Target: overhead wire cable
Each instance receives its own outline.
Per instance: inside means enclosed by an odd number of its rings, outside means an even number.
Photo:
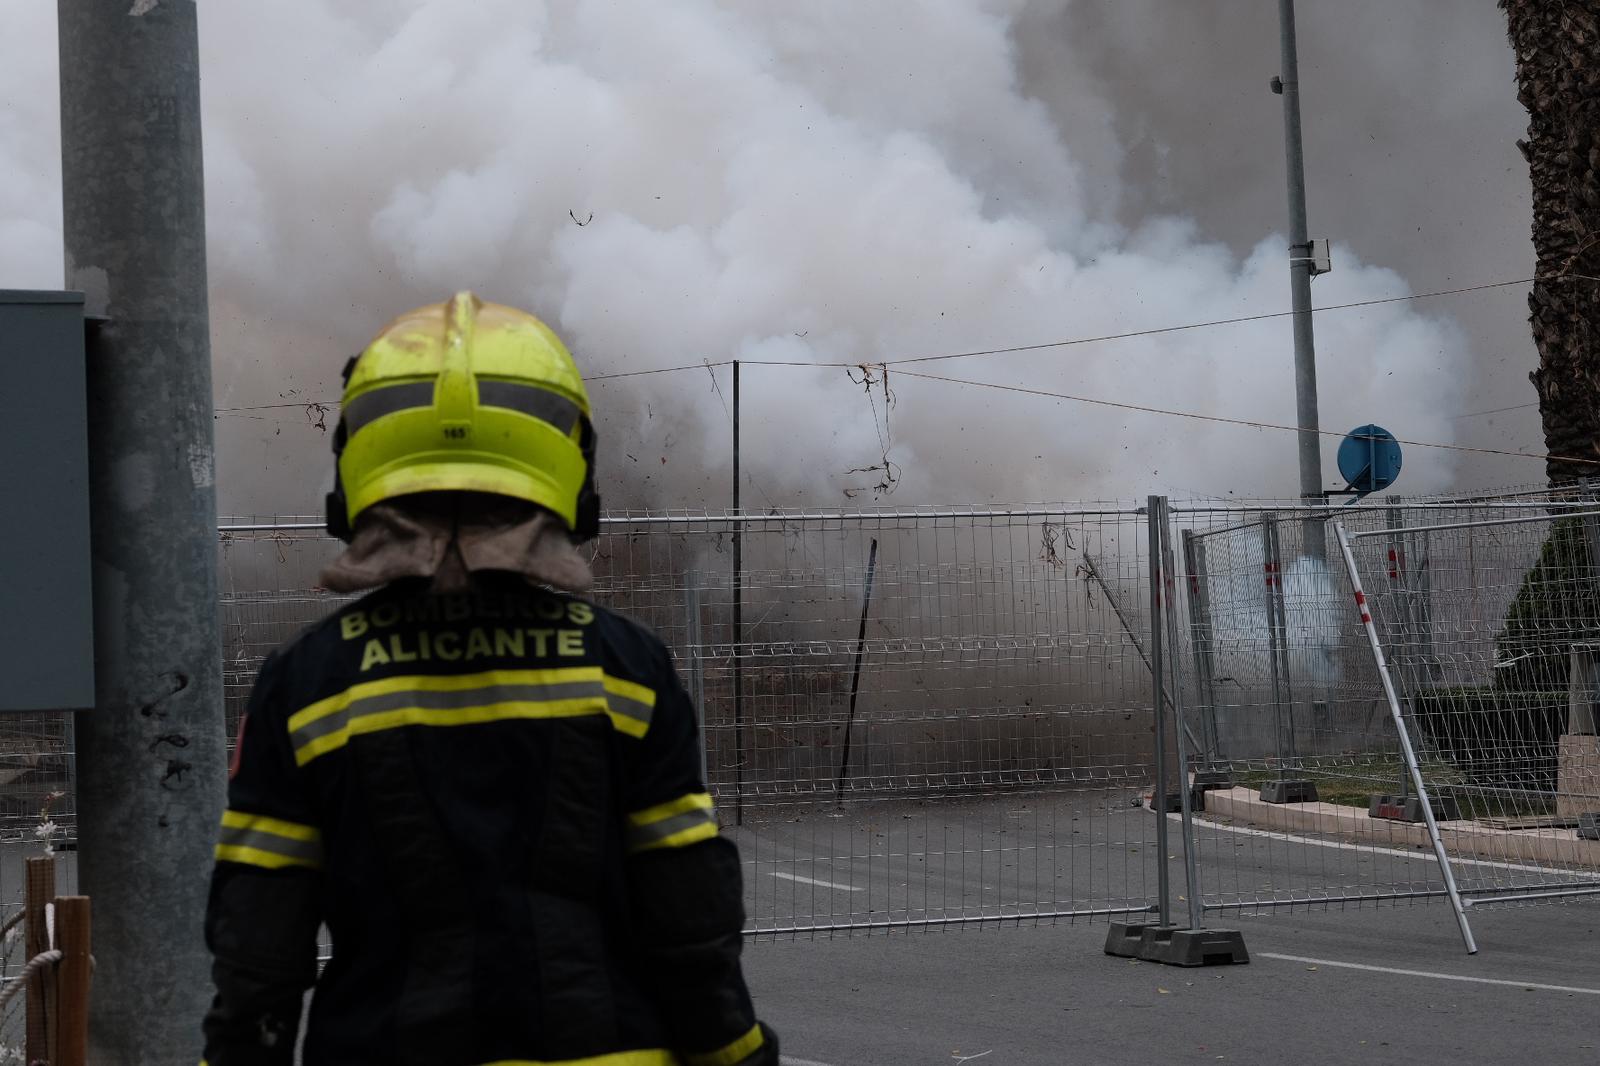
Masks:
[[[1286,310],[1115,333],[1014,346],[867,361],[740,360],[746,365],[834,368],[853,368],[861,366],[892,366],[1039,351],[1277,319],[1296,315],[1294,310]],[[1312,309],[1313,314],[1331,311],[1354,309],[1469,293],[1527,284],[1538,281],[1571,280],[1600,281],[1598,277],[1576,274],[1562,274],[1552,277],[1528,277],[1461,287],[1329,305]],[[703,361],[694,363],[593,375],[584,380],[589,383],[730,366],[733,360]],[[222,408],[214,409],[217,414],[301,407],[335,406],[340,402],[336,399]]]
[[[1040,351],[1055,348],[1098,343],[1291,317],[1299,312],[1286,310],[1092,336],[1015,346],[922,356],[911,356],[871,361],[867,365],[888,366]],[[1539,280],[1555,280],[1566,279],[1595,281],[1600,279],[1584,275],[1568,274],[1555,279],[1525,278],[1398,296],[1348,302],[1313,308],[1312,313],[1353,309],[1469,293],[1526,284]],[[818,362],[775,360],[745,360],[748,365],[856,367],[862,364],[855,362]]]
[[[1465,413],[1451,417],[1451,420],[1459,420],[1539,407],[1538,402],[1529,403]]]
[[[900,376],[989,389],[1165,416],[1177,417],[1250,428],[1298,433],[1307,432],[1297,426],[1150,406],[1011,385],[942,376],[913,371],[899,370]],[[1552,460],[1600,466],[1600,459],[1514,451],[1400,439],[1397,444],[1442,450],[1543,460]],[[1336,431],[1320,430],[1313,431],[1324,437],[1344,438],[1347,434]]]

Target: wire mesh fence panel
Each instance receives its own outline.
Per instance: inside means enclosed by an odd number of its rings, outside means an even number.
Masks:
[[[1600,813],[1600,749],[1595,710],[1600,683],[1600,506],[1545,505],[1487,515],[1480,509],[1405,524],[1404,531],[1352,533],[1351,551],[1409,731],[1420,752],[1420,769],[1462,892],[1472,902],[1557,898],[1600,891],[1600,830],[1591,827]]]
[[[1184,660],[1185,684],[1193,686],[1191,739],[1198,766],[1231,773],[1238,783],[1255,786],[1309,783],[1319,796],[1365,801],[1367,792],[1393,786],[1399,776],[1396,738],[1358,617],[1337,573],[1337,556],[1325,510],[1291,506],[1274,509],[1178,510],[1183,546],[1183,616],[1189,620]],[[1346,517],[1360,524],[1381,524],[1384,515],[1368,509]],[[1298,796],[1312,789],[1285,789]]]
[[[223,659],[224,711],[230,748],[237,734],[257,672],[268,655],[350,598],[339,596],[322,589],[318,579],[321,570],[336,557],[341,544],[322,529],[319,521],[310,518],[266,519],[231,517],[220,520],[218,550],[219,618]]]
[[[27,839],[59,845],[68,843],[74,834],[76,807],[71,782],[71,762],[74,748],[72,712],[13,713],[0,716],[0,841]]]
[[[1141,914],[1153,907],[1162,861],[1180,884],[1180,832],[1164,857],[1156,849],[1156,818],[1138,802],[1154,778],[1148,537],[1142,510],[1126,505],[768,514],[642,513],[608,516],[592,549],[596,599],[652,627],[670,647],[703,726],[705,769],[727,831],[743,849],[750,932],[774,936]],[[1445,895],[1439,869],[1414,821],[1393,719],[1340,565],[1329,512],[1289,502],[1176,507],[1178,656],[1166,732],[1186,744],[1197,779],[1209,781],[1194,833],[1202,898],[1208,911],[1435,900]],[[1567,494],[1531,493],[1474,499],[1396,502],[1343,510],[1428,786],[1462,814],[1442,826],[1464,895],[1477,899],[1582,891],[1598,867],[1573,826],[1600,791],[1593,708],[1600,691],[1600,635],[1593,506]],[[224,676],[231,737],[264,656],[344,601],[317,584],[339,547],[313,519],[224,520],[219,549]],[[33,714],[0,722],[0,833],[20,842],[50,820],[59,841],[71,838],[71,717]],[[1263,788],[1295,801],[1314,786],[1317,802],[1262,803]],[[1169,793],[1180,794],[1169,750]]]
[[[1443,900],[1448,892],[1401,755],[1400,737],[1334,539],[1334,516],[1355,535],[1376,623],[1407,698],[1401,708],[1427,780],[1458,799],[1465,813],[1442,830],[1464,896],[1489,899],[1505,885],[1570,887],[1588,875],[1541,865],[1530,838],[1562,830],[1512,823],[1531,799],[1517,791],[1544,786],[1554,806],[1559,739],[1552,727],[1557,706],[1567,713],[1567,674],[1540,682],[1515,707],[1505,699],[1486,710],[1483,687],[1512,663],[1501,649],[1516,644],[1524,663],[1553,661],[1593,619],[1571,596],[1572,584],[1534,578],[1535,590],[1518,591],[1541,557],[1563,549],[1530,532],[1480,543],[1452,542],[1437,527],[1470,522],[1517,528],[1584,505],[1567,494],[1545,493],[1462,500],[1399,501],[1332,512],[1300,505],[1192,505],[1176,509],[1183,575],[1181,616],[1189,620],[1181,659],[1189,744],[1204,812],[1196,830],[1203,898],[1209,911]],[[1542,602],[1560,590],[1566,620],[1504,630],[1519,617],[1514,601]],[[1456,713],[1461,699],[1476,699],[1474,714]]]
[[[1208,910],[1253,909],[1411,898],[1429,890],[1430,870],[1388,826],[1342,824],[1341,811],[1365,813],[1370,792],[1394,787],[1401,765],[1396,737],[1354,605],[1328,564],[1337,557],[1325,509],[1290,503],[1282,505],[1191,505],[1174,508],[1181,579],[1177,584],[1181,640],[1178,669],[1186,720],[1176,733],[1188,747],[1198,786],[1192,797],[1200,811],[1195,833],[1201,896]],[[1366,509],[1350,516],[1359,523],[1378,523],[1382,517]]]
[[[1132,803],[1152,775],[1150,674],[1138,642],[1146,625],[1147,551],[1137,509],[1111,506],[1003,511],[812,512],[755,516],[643,514],[609,516],[592,548],[596,600],[650,626],[670,647],[702,721],[706,772],[724,822],[744,855],[751,931],[775,934],[1140,913],[1152,905],[1156,865],[1153,818]],[[264,655],[340,602],[315,585],[338,545],[314,529],[231,520],[222,535],[223,619],[230,723],[235,723]]]
[[[1151,682],[1135,644],[1147,557],[1135,509],[1095,511],[1012,511],[769,517],[741,524],[743,633],[733,630],[727,570],[702,569],[700,633],[709,772],[724,816],[745,855],[753,929],[775,934],[1084,917],[1147,911],[1153,898],[1156,866],[1151,819],[1130,803],[1151,775]]]

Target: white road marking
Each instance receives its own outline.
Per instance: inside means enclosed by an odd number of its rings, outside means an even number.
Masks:
[[[787,1056],[780,1056],[780,1066],[829,1066],[829,1064],[814,1061],[795,1058]]]
[[[1390,974],[1478,984],[1579,994],[1600,995],[1600,989],[1478,977],[1338,961],[1286,954],[1258,952],[1257,956],[1281,961]]]
[[[841,891],[858,892],[865,890],[860,886],[844,885],[781,871],[769,871],[772,877]]]

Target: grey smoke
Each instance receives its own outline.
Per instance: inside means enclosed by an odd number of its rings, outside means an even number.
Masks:
[[[1514,143],[1526,134],[1528,116],[1518,103],[1504,15],[1491,0],[1471,3],[1302,0],[1297,6],[1311,232],[1348,241],[1362,256],[1397,270],[1419,292],[1532,275],[1528,170]],[[1258,239],[1264,219],[1277,223],[1283,212],[1280,99],[1266,88],[1278,68],[1277,5],[1269,0],[1188,3],[1118,0],[1031,5],[1019,35],[1025,89],[1053,103],[1084,78],[1103,87],[1116,102],[1113,124],[1121,153],[1119,213],[1124,219],[1175,210],[1194,217],[1202,230],[1241,252]],[[1525,286],[1422,302],[1428,313],[1447,313],[1462,327],[1465,347],[1428,366],[1440,377],[1461,376],[1464,393],[1462,413],[1535,402],[1527,376],[1538,360],[1529,336]],[[1494,449],[1543,451],[1537,410],[1523,410],[1456,421],[1457,443]],[[1484,486],[1540,481],[1543,469],[1535,461],[1464,455],[1457,474],[1465,484]],[[1336,386],[1338,367],[1319,344],[1324,393]],[[1053,41],[1076,41],[1071,63],[1062,63]]]
[[[336,396],[337,367],[393,312],[464,287],[537,309],[563,332],[591,374],[739,359],[857,363],[1104,334],[1281,310],[1287,305],[1278,99],[1264,89],[1278,62],[1272,3],[1037,2],[761,5],[299,0],[271,5],[213,0],[201,8],[210,256],[219,408],[307,402]],[[1336,271],[1315,283],[1318,304],[1357,301],[1526,273],[1526,193],[1512,141],[1522,127],[1497,12],[1362,2],[1301,5],[1313,231],[1336,237]],[[890,501],[905,503],[1177,494],[1281,494],[1294,490],[1291,436],[919,380],[890,372],[894,404],[835,369],[745,368],[745,444],[751,506],[871,500],[886,450],[899,480]],[[1516,289],[1475,298],[1395,304],[1318,316],[1325,429],[1378,420],[1409,438],[1535,447],[1537,436],[1487,437],[1460,412],[1533,398],[1521,381],[1532,359]],[[932,373],[1243,419],[1292,421],[1289,324],[1281,320],[925,366]],[[610,502],[626,505],[726,503],[729,373],[700,370],[596,384]],[[0,285],[52,287],[61,277],[53,3],[10,0],[0,77]],[[302,511],[315,506],[328,465],[318,412],[285,407],[219,418],[220,503],[232,511]],[[1540,464],[1495,465],[1411,449],[1405,490],[1539,477]]]

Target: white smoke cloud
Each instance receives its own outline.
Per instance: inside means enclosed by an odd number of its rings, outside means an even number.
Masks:
[[[1119,147],[1108,130],[1113,107],[1088,78],[1069,107],[1048,108],[1021,90],[1014,29],[1027,3],[944,0],[906,9],[838,0],[803,5],[403,0],[372,2],[208,0],[200,10],[210,259],[219,407],[246,407],[335,396],[338,366],[391,314],[464,287],[539,311],[565,336],[591,374],[740,359],[856,363],[1106,334],[1283,310],[1288,300],[1281,203],[1262,204],[1259,242],[1242,258],[1174,211],[1130,228],[1117,224]],[[1273,495],[1295,491],[1294,436],[889,375],[894,405],[838,370],[753,365],[744,369],[744,444],[750,504],[836,503],[879,482],[885,450],[900,479],[892,499],[902,503],[1138,496],[1148,492]],[[924,372],[1244,419],[1293,422],[1290,323],[1279,320],[911,367]],[[1317,316],[1324,428],[1342,431],[1373,420],[1420,439],[1449,441],[1460,389],[1448,363],[1463,341],[1449,320],[1393,304]],[[596,384],[610,504],[724,504],[727,486],[729,373],[699,370]],[[14,105],[0,117],[0,284],[51,287],[61,279],[52,3],[12,0],[0,53],[0,89]],[[326,439],[299,410],[234,412],[218,421],[223,507],[282,512],[312,507],[327,476]],[[1319,305],[1405,295],[1405,280],[1338,247],[1336,272],[1316,281]],[[1455,469],[1450,453],[1410,451],[1407,491],[1445,487]]]

